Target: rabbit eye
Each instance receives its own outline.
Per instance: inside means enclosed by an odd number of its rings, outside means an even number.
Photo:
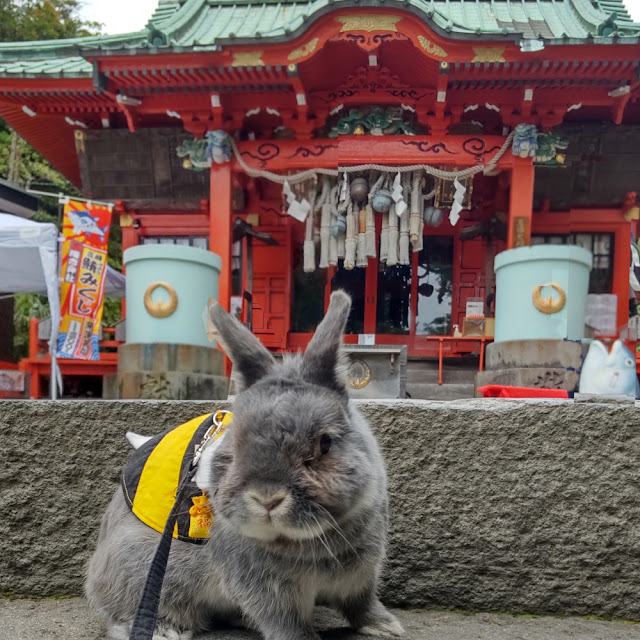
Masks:
[[[327,434],[323,434],[320,439],[320,450],[322,455],[328,453],[331,447],[332,441],[331,437]]]

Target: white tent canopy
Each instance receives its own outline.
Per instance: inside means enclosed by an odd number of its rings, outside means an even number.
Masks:
[[[50,295],[48,277],[44,265],[49,263],[49,252],[53,253],[53,269],[48,268],[55,282],[56,291],[59,291],[56,278],[57,266],[57,245],[58,231],[54,224],[36,222],[5,213],[0,213],[0,294],[23,292],[37,293]],[[105,293],[108,297],[123,298],[125,293],[125,276],[108,266],[105,287]]]
[[[51,314],[51,334],[49,348],[52,359],[52,377],[60,378],[56,360],[56,348],[60,315],[60,301],[57,257],[59,232],[54,224],[36,222],[5,213],[0,213],[0,294],[25,292],[44,293],[48,297]],[[124,297],[124,276],[108,267],[105,294],[114,297]]]

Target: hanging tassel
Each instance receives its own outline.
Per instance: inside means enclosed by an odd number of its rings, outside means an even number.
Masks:
[[[407,265],[410,263],[409,252],[410,241],[409,234],[409,222],[410,216],[408,208],[402,215],[399,222],[399,251],[398,262],[402,265]]]
[[[357,214],[354,210],[353,204],[350,202],[347,212],[347,224],[345,240],[345,245],[344,268],[347,270],[352,270],[355,266],[357,239],[356,241]]]
[[[388,249],[387,266],[395,266],[398,262],[398,251],[399,233],[398,229],[399,219],[396,213],[396,206],[394,202],[390,208],[388,215]]]
[[[315,245],[317,241],[315,223],[316,220],[317,184],[315,177],[311,183],[306,183],[305,187],[300,187],[296,189],[304,194],[303,201],[308,203],[309,209],[309,213],[305,222],[305,240],[303,246],[303,270],[307,273],[314,272],[316,268],[316,256]]]
[[[339,233],[337,240],[337,257],[340,261],[340,259],[345,259],[346,255],[346,231]]]
[[[410,220],[409,229],[411,244],[414,250],[416,250],[419,243],[420,224],[423,220],[421,185],[421,172],[416,170],[413,174],[411,197]]]
[[[389,251],[389,212],[387,212],[382,214],[382,221],[380,239],[380,263],[386,263],[388,259]]]
[[[316,267],[315,260],[315,245],[313,239],[313,235],[314,219],[312,215],[309,215],[306,220],[305,239],[303,247],[303,268],[305,273],[314,272]]]
[[[366,267],[368,262],[366,251],[366,209],[361,209],[358,213],[358,228],[359,232],[357,238],[357,252],[356,267]]]
[[[322,205],[321,211],[320,242],[320,255],[319,268],[325,268],[329,266],[329,243],[331,235],[330,232],[331,206],[328,202]]]
[[[376,258],[376,247],[375,224],[374,213],[371,204],[368,204],[365,210],[365,219],[366,223],[365,236],[365,251],[367,257]]]
[[[410,261],[409,256],[409,226],[410,212],[407,206],[400,217],[399,226],[399,251],[398,262],[402,265],[408,265]],[[403,176],[403,194],[405,203],[409,199],[411,192],[411,177],[408,173]]]
[[[329,243],[328,262],[330,266],[336,266],[338,262],[338,238],[340,235],[340,230],[336,236],[331,232],[329,239]],[[337,223],[338,216],[337,209],[338,186],[336,185],[331,190],[329,194],[328,201],[330,207],[331,217],[331,228],[332,230]],[[344,233],[342,233],[343,238],[344,240]]]
[[[416,251],[422,251],[423,247],[423,239],[424,227],[425,225],[424,220],[421,220],[419,230],[418,238],[418,242],[415,248]]]

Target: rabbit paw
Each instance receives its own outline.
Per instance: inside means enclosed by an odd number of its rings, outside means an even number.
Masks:
[[[192,631],[179,631],[166,623],[159,622],[156,627],[152,640],[192,640]]]
[[[109,626],[106,636],[108,640],[129,640],[130,634],[131,624],[114,624]]]
[[[174,627],[160,621],[157,625],[153,635],[152,640],[192,640],[192,631],[177,631]],[[107,631],[107,640],[129,640],[131,629],[131,623],[117,624],[110,625]]]
[[[373,623],[368,624],[358,629],[358,633],[366,635],[381,637],[397,637],[405,635],[405,631],[398,620],[390,614],[388,614],[389,618]]]

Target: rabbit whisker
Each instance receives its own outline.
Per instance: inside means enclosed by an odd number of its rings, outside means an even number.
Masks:
[[[323,532],[319,522],[313,514],[312,517],[316,522],[321,532],[317,537],[321,543],[325,548],[331,557],[340,565],[342,565],[338,559],[332,552],[328,545],[327,541],[325,539],[325,533]]]
[[[321,505],[316,505],[321,508],[324,514],[330,518],[328,522],[329,526],[339,535],[350,548],[360,560],[360,555],[347,538],[342,531],[338,523],[330,512],[326,508]]]
[[[313,564],[316,565],[317,563],[315,544],[310,545],[312,556]],[[309,523],[305,523],[305,527],[311,535],[310,540],[313,541],[313,532]],[[300,546],[304,548],[300,551],[305,551],[307,550],[304,544],[307,541],[300,540]]]

